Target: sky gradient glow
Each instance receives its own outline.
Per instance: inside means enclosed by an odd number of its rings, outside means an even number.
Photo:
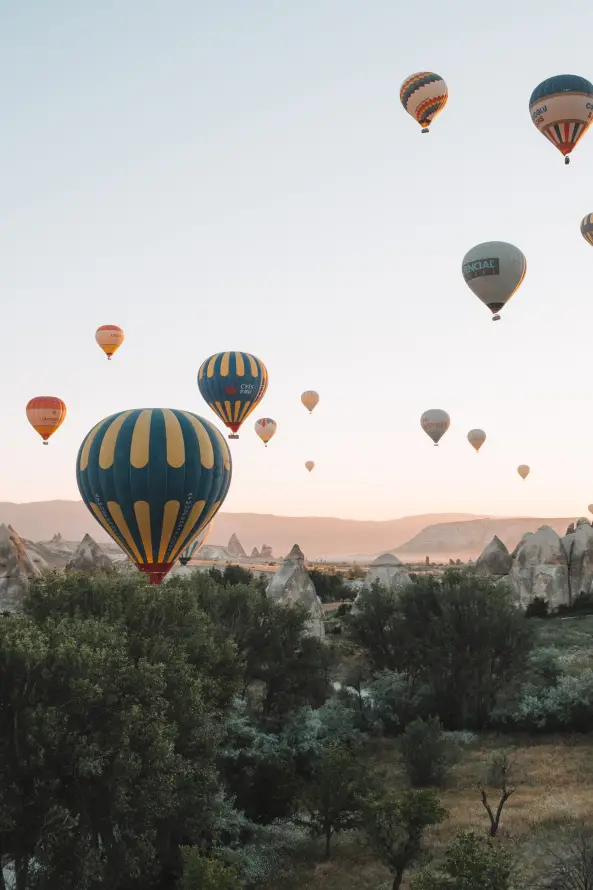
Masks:
[[[591,378],[593,249],[579,235],[580,219],[593,209],[593,132],[576,147],[570,167],[531,123],[527,105],[532,89],[547,76],[572,72],[593,80],[589,6],[583,0],[550,8],[503,0],[486,12],[469,2],[407,4],[384,0],[203,0],[34,1],[16,4],[0,1],[0,293],[3,333],[0,360],[3,406],[0,500],[78,499],[74,458],[83,435],[103,416],[131,407],[183,407],[216,421],[197,391],[196,373],[204,357],[223,349],[252,351],[268,365],[269,392],[232,447],[235,473],[225,510],[380,519],[415,513],[460,511],[542,516],[581,515],[593,500]],[[461,261],[468,248],[484,240],[510,240],[527,254],[527,278],[497,324],[462,281]],[[449,103],[426,137],[399,104],[400,81],[417,70],[435,70],[449,83]],[[48,393],[65,399],[70,413],[46,449],[24,418],[27,399]],[[452,426],[437,450],[419,427],[420,414],[438,406],[451,414]],[[105,322],[123,326],[127,341],[110,364],[94,342],[94,329]],[[266,450],[252,430],[258,415],[276,418],[279,432]],[[470,427],[484,428],[489,438],[477,456],[465,439]],[[322,400],[311,417],[299,402],[303,389],[318,389]],[[532,466],[526,484],[514,472],[521,462]],[[317,463],[310,476],[302,466],[308,458]]]

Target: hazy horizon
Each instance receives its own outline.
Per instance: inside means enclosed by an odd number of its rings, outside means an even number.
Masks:
[[[582,408],[588,372],[591,248],[579,234],[580,219],[593,210],[593,131],[585,135],[568,166],[529,120],[528,97],[542,79],[565,71],[593,79],[584,2],[536,16],[534,4],[500,3],[486,24],[468,1],[399,10],[386,0],[308,0],[292,7],[271,2],[197,5],[189,0],[136,0],[92,6],[69,0],[31,7],[1,2],[0,93],[4,115],[0,175],[2,191],[0,277],[7,321],[0,356],[5,434],[0,441],[3,501],[79,500],[74,467],[79,443],[97,420],[124,408],[151,406],[188,408],[221,426],[199,395],[195,377],[203,358],[223,348],[252,351],[266,363],[271,381],[266,397],[231,446],[235,473],[223,511],[373,520],[439,513],[482,513],[486,502],[493,517],[585,516],[593,491],[589,476],[593,418]],[[510,240],[528,257],[526,279],[496,325],[463,281],[460,262],[468,249],[483,240]],[[449,104],[425,137],[399,104],[399,84],[415,70],[436,70],[449,85]],[[24,416],[27,400],[43,393],[63,397],[69,410],[64,424],[45,449]],[[433,406],[448,410],[452,424],[437,450],[419,426],[421,412]],[[126,341],[111,363],[94,343],[95,328],[108,322],[124,328]],[[262,415],[277,419],[278,433],[266,449],[253,433],[253,422]],[[489,437],[477,456],[464,438],[472,427],[483,427]],[[310,417],[298,400],[303,389],[318,389],[322,399]],[[532,466],[526,483],[514,471],[521,462]],[[317,464],[311,475],[302,466],[309,458]]]

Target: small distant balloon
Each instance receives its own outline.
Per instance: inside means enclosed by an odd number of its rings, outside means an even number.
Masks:
[[[400,89],[400,100],[403,107],[420,125],[423,133],[429,133],[429,127],[435,118],[444,108],[448,99],[448,88],[443,78],[432,72],[418,72],[408,77],[403,83]]]
[[[437,447],[439,442],[449,428],[450,424],[450,417],[447,412],[441,409],[429,409],[423,413],[420,420],[422,428],[432,440]]]
[[[593,504],[589,504],[588,507],[589,512],[593,514]]]
[[[593,118],[593,84],[581,76],[564,74],[549,78],[538,85],[533,92],[529,101],[529,110],[533,123],[565,157],[565,164],[569,163],[569,155],[587,131]]]
[[[318,403],[320,398],[318,393],[315,391],[304,391],[301,396],[301,402],[309,411],[310,414]]]
[[[277,424],[272,418],[261,418],[255,422],[254,427],[256,433],[264,443],[266,447],[268,442],[270,441],[275,434],[277,429]]]
[[[467,434],[467,438],[469,442],[477,453],[480,449],[484,443],[486,439],[486,434],[483,430],[479,429],[473,429]]]
[[[581,223],[580,230],[583,237],[590,245],[593,245],[593,212],[584,217]]]
[[[124,341],[124,333],[122,329],[115,325],[103,325],[98,328],[95,334],[95,338],[97,343],[107,356],[110,361],[113,355],[117,351]]]
[[[517,471],[520,476],[524,481],[530,473],[530,467],[527,465],[520,465],[517,467]]]
[[[493,313],[493,322],[500,319],[500,312],[522,283],[526,273],[526,258],[518,248],[506,242],[495,241],[478,244],[464,256],[462,263],[462,273],[465,281],[470,289]]]
[[[44,445],[47,445],[49,439],[57,430],[63,422],[66,416],[66,405],[62,400],[56,397],[44,396],[31,399],[26,406],[26,415],[29,422],[42,438]]]
[[[312,461],[306,461],[305,464],[306,469],[310,472],[314,469],[315,465],[316,464]]]

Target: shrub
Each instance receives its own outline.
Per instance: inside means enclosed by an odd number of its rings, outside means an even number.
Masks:
[[[243,884],[233,869],[218,860],[201,857],[195,847],[181,847],[183,859],[183,876],[179,890],[241,890]]]
[[[428,717],[432,709],[432,700],[430,689],[425,685],[415,688],[406,674],[388,670],[378,673],[367,687],[368,695],[363,703],[369,705],[366,716],[369,722],[387,734],[400,734],[410,722],[418,717]]]
[[[547,732],[562,731],[588,732],[593,730],[593,670],[587,669],[576,676],[568,675],[559,676],[556,686],[539,688],[531,684],[527,685],[523,691],[514,715],[514,722],[521,728],[531,731],[543,731]]]
[[[525,618],[545,618],[549,617],[549,604],[548,600],[542,597],[536,597],[528,603],[525,612]]]
[[[510,853],[496,841],[471,832],[461,832],[446,852],[444,864],[440,872],[426,869],[418,874],[411,883],[412,890],[482,890],[510,890],[513,867]]]
[[[443,732],[443,728],[437,717],[425,721],[418,719],[408,725],[400,740],[400,750],[406,772],[411,785],[415,788],[432,787],[441,787],[445,785],[452,766],[457,759],[459,749]]]

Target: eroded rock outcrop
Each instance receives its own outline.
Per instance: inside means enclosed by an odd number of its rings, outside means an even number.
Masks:
[[[267,588],[266,593],[273,601],[287,605],[300,604],[308,610],[310,616],[307,626],[308,634],[322,639],[325,635],[323,616],[323,608],[309,575],[305,567],[305,558],[299,547],[295,544],[289,554],[281,563],[271,580]]]
[[[256,547],[253,547],[251,554],[251,558],[254,559],[261,557]]]
[[[261,549],[260,555],[262,559],[267,560],[271,560],[273,557],[273,550],[271,546],[264,544]]]
[[[487,576],[498,577],[502,577],[508,575],[511,570],[513,563],[512,557],[504,543],[495,535],[492,540],[487,546],[477,560],[475,564],[475,569],[476,573]]]
[[[247,555],[238,538],[236,534],[233,533],[226,548],[229,553],[234,557],[241,557],[245,558]]]
[[[31,580],[39,575],[40,571],[33,563],[27,554],[25,545],[22,540],[14,530],[4,524],[0,526],[0,611],[17,612],[21,610],[23,597],[28,590]]]
[[[536,532],[525,536],[514,551],[516,554],[507,580],[516,593],[519,604],[525,608],[536,597],[546,599],[553,610],[561,605],[568,605],[570,601],[568,559],[565,547],[559,535],[550,526],[543,526]]]
[[[370,588],[375,582],[395,593],[411,582],[409,575],[405,567],[397,557],[391,553],[385,553],[376,558],[370,565],[363,582],[363,588]]]
[[[102,549],[89,534],[86,534],[78,546],[71,561],[66,565],[66,571],[71,570],[85,572],[94,572],[108,569],[112,567],[112,561]]]
[[[567,558],[570,600],[572,601],[582,593],[593,593],[593,529],[587,520],[579,521],[573,533],[567,533],[562,540]]]

